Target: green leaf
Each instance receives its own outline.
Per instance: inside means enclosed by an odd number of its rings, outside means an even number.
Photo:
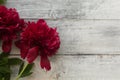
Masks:
[[[6,74],[4,73],[10,73],[11,71],[9,67],[5,66],[0,66],[0,73]]]
[[[0,55],[0,58],[7,57],[11,54],[2,52]]]
[[[30,72],[33,67],[34,63],[30,63],[32,64],[28,64],[26,68],[23,73],[27,73]]]
[[[30,72],[28,73],[23,74],[22,73],[21,78],[24,77],[31,75],[33,72]]]
[[[7,0],[0,0],[0,4],[4,4],[6,1]]]
[[[11,65],[18,65],[22,63],[23,61],[21,59],[17,58],[9,58],[8,60],[8,64]]]
[[[1,77],[0,80],[4,80],[4,77]]]
[[[8,61],[8,58],[6,57],[2,58],[0,60],[0,66],[5,65],[7,65]]]
[[[8,73],[4,75],[4,80],[10,80],[10,76],[11,77],[10,73]]]
[[[30,65],[29,63],[23,72],[20,77],[24,77],[28,76],[32,74],[32,72],[29,72],[32,70],[34,63],[31,63]],[[21,71],[22,71],[22,70],[21,69]]]
[[[1,73],[0,75],[0,80],[2,80],[3,79],[3,75]]]
[[[24,62],[20,65],[19,72],[20,73],[18,73],[19,75],[22,70],[24,66]]]
[[[10,80],[11,74],[12,73],[8,73],[4,74],[4,80]],[[10,70],[10,65],[8,65],[7,66]]]
[[[31,63],[30,65],[29,63],[25,69],[22,74],[30,72],[33,67],[34,63]],[[20,68],[20,72],[19,73],[23,70],[24,64],[22,64]]]

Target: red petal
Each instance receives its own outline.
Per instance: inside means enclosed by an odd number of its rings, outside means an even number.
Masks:
[[[25,59],[25,58],[27,55],[29,48],[30,47],[26,44],[25,43],[25,42],[18,40],[20,41],[16,41],[15,44],[19,49],[20,47],[20,54],[23,59]]]
[[[11,51],[12,41],[13,40],[3,40],[2,47],[3,52],[7,53]]]
[[[51,69],[50,63],[48,59],[47,55],[41,55],[41,64],[40,62],[41,68],[45,69],[44,68],[47,70],[47,71]]]
[[[27,47],[26,49],[21,49],[20,52],[21,58],[25,59],[26,55],[27,56],[28,51]]]
[[[39,23],[44,23],[45,22],[46,23],[44,19],[40,19],[36,22]]]
[[[27,60],[30,64],[31,63],[35,60],[38,55],[39,49],[38,47],[34,47],[30,49],[29,50],[27,56]]]
[[[23,41],[19,40],[15,42],[16,47],[21,48],[25,45]]]

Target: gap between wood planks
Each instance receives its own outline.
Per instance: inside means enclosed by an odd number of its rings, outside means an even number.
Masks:
[[[108,53],[104,54],[99,54],[101,53],[97,54],[95,54],[89,53],[91,54],[87,53],[89,54],[78,53],[74,54],[70,53],[72,54],[55,54],[58,56],[110,56],[108,55],[113,56],[115,56],[120,55],[120,54],[116,53],[118,54],[113,53],[115,54],[106,54]],[[78,20],[89,20],[94,21],[94,20],[98,21],[101,20],[99,21],[106,20],[104,21],[108,20],[106,21],[116,20],[116,21],[120,20],[120,19],[81,19],[71,18],[69,19]],[[38,20],[40,18],[23,18],[21,19],[30,20]],[[48,19],[50,18],[44,20],[53,20],[51,21],[62,20],[58,18],[59,19]],[[20,54],[11,54],[11,56],[20,56]],[[67,19],[63,18],[61,19],[64,20],[68,20],[68,17]]]
[[[120,56],[120,54],[56,54],[56,56],[118,56],[116,55]],[[20,56],[20,54],[10,54],[10,56]]]
[[[55,21],[56,20],[69,20],[67,19],[74,20],[89,20],[94,21],[94,20],[98,21],[101,20],[99,21],[104,20],[102,21],[106,20],[105,21],[118,20],[116,21],[120,20],[120,19],[83,19],[77,18],[79,19],[75,18],[66,18],[68,19],[64,18],[52,18],[54,19],[46,18],[23,18],[21,19],[30,20],[35,20],[42,19]]]

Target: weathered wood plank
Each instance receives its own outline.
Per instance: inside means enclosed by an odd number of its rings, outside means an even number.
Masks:
[[[120,20],[108,20],[110,21],[102,20],[96,20],[98,21],[92,20],[57,20],[55,21],[49,20],[47,21],[50,26],[57,26],[58,31],[60,35],[61,41],[61,47],[59,51],[58,50],[58,54],[120,54]],[[14,54],[19,52],[18,49],[14,48],[12,53],[14,53]]]
[[[7,2],[6,6],[11,7],[13,7],[17,9],[20,14],[22,18],[37,18],[54,19],[64,19],[62,18],[68,19],[72,18],[77,19],[75,18],[80,19],[120,19],[120,8],[119,10],[120,5],[120,1],[118,0],[18,0],[20,1],[16,0],[7,0]]]
[[[34,71],[33,75],[30,76],[26,78],[20,80],[119,80],[120,78],[120,67],[119,69],[120,63],[120,55],[114,56],[109,56],[111,55],[107,56],[59,56],[51,57],[53,58],[49,61],[51,61],[52,69],[51,71],[47,72],[43,70],[42,71],[40,67],[39,66],[39,60],[40,59],[36,60],[34,70],[32,71]],[[18,71],[14,69],[16,73]],[[14,76],[17,74],[12,75]],[[13,78],[12,80],[14,80]]]

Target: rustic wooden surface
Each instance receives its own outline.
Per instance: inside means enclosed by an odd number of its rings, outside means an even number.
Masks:
[[[26,20],[35,20],[35,21],[40,18],[45,18],[49,25],[53,27],[57,27],[60,34],[61,40],[61,47],[57,55],[51,58],[50,59],[52,67],[52,71],[47,72],[39,68],[39,57],[35,62],[35,66],[33,75],[20,80],[120,80],[120,1],[118,0],[7,0],[7,2],[6,6],[10,8],[11,7],[15,8],[20,12],[20,16]],[[18,49],[14,48],[12,51],[13,54],[18,54]],[[14,72],[16,72],[17,68],[13,68]],[[17,74],[14,74],[13,76],[13,77]]]

